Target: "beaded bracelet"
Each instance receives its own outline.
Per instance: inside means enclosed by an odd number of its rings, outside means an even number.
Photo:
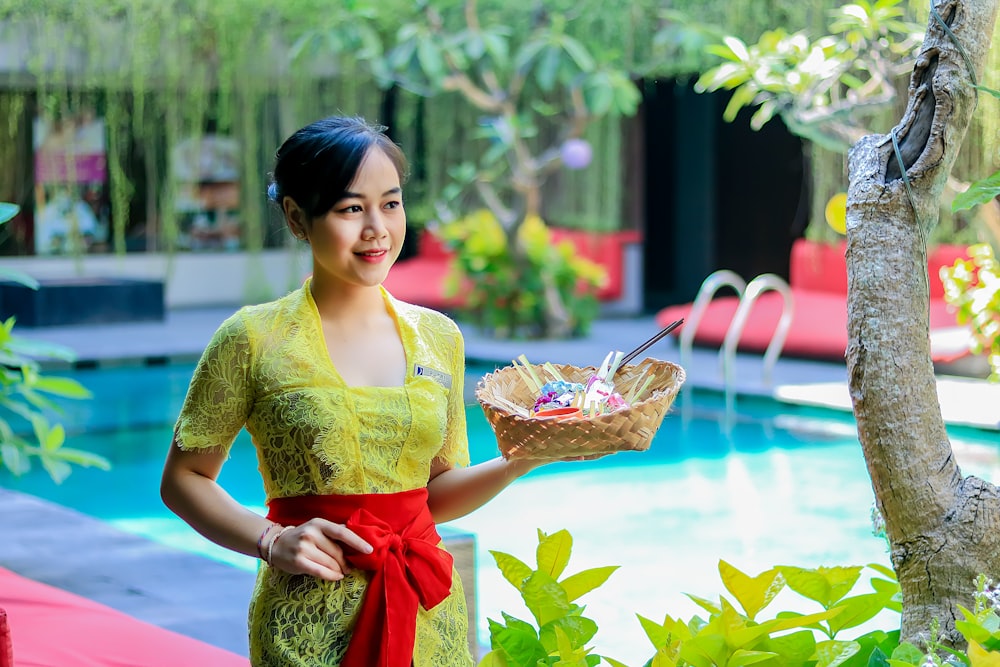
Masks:
[[[279,525],[277,523],[271,522],[265,528],[260,535],[257,541],[257,552],[259,556],[262,560],[265,560],[265,555],[264,551],[263,544],[264,539],[270,531]]]
[[[286,531],[291,530],[294,526],[285,526],[280,529],[269,542],[267,547],[267,551],[265,561],[269,565],[271,565],[272,551],[274,545],[277,541]]]

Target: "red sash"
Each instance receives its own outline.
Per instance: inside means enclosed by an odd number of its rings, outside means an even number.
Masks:
[[[373,553],[364,555],[344,546],[348,562],[353,566],[372,573],[342,667],[408,667],[412,664],[418,603],[429,610],[449,596],[452,582],[453,560],[452,555],[437,546],[441,541],[427,505],[427,489],[421,489],[391,494],[316,495],[271,499],[267,518],[282,525],[298,525],[316,517],[343,524],[372,545]]]

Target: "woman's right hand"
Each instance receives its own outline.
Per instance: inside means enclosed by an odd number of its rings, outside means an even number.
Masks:
[[[344,525],[319,518],[314,518],[299,526],[283,528],[270,547],[270,565],[293,574],[306,574],[330,581],[339,581],[352,571],[345,554],[345,548],[367,554],[372,552],[372,546]]]

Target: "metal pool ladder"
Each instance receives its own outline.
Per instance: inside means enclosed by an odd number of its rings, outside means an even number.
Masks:
[[[764,384],[770,384],[772,371],[786,340],[794,312],[794,300],[789,285],[780,277],[772,273],[760,274],[747,284],[737,273],[723,268],[709,275],[702,284],[689,313],[687,324],[681,330],[679,341],[681,365],[686,367],[690,365],[694,337],[699,323],[716,292],[723,287],[731,287],[739,297],[738,307],[728,328],[720,352],[720,359],[722,364],[724,388],[728,395],[732,387],[736,350],[751,309],[759,296],[768,291],[775,291],[782,295],[784,304],[780,318],[763,357],[762,377]]]

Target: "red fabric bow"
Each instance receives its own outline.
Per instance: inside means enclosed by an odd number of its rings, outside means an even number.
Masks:
[[[453,560],[452,555],[437,546],[441,540],[427,506],[427,489],[418,489],[394,494],[372,494],[305,496],[275,499],[269,502],[268,518],[283,525],[298,525],[316,516],[344,524],[374,547],[372,553],[366,555],[345,549],[349,561],[354,567],[372,572],[342,667],[408,667],[412,664],[418,604],[429,610],[449,596],[452,582]]]

